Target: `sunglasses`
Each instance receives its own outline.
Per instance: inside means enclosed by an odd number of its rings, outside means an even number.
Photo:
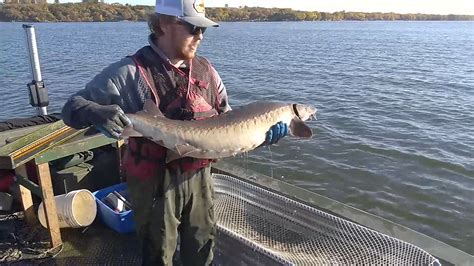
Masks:
[[[204,34],[207,28],[205,27],[199,27],[191,24],[187,22],[181,20],[177,20],[177,22],[175,23],[182,25],[186,26],[186,27],[191,35],[197,35],[201,33],[202,34]]]

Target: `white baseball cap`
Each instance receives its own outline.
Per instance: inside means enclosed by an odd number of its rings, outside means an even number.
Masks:
[[[205,17],[205,11],[204,0],[156,0],[155,13],[179,17],[178,18],[195,26],[202,27],[218,27],[219,25],[215,22]]]

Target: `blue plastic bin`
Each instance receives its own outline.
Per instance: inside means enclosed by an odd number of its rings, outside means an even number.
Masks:
[[[122,192],[127,190],[127,183],[121,183],[116,185],[99,190],[93,193],[94,194],[98,209],[98,215],[101,220],[107,225],[114,230],[119,233],[129,233],[135,231],[135,222],[133,216],[133,210],[131,210],[119,213],[113,210],[102,201],[108,194],[114,192],[112,191]]]

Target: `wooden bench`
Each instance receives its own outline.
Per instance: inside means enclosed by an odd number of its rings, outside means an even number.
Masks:
[[[74,154],[107,145],[114,145],[117,149],[117,154],[120,158],[120,148],[123,142],[108,138],[101,134],[90,133],[94,130],[87,129],[77,130],[64,125],[63,121],[59,121],[38,128],[17,139],[12,142],[0,147],[0,169],[11,169],[15,170],[16,178],[16,184],[18,185],[21,197],[21,201],[27,223],[31,225],[38,222],[33,206],[32,193],[41,198],[43,202],[44,210],[47,226],[51,239],[52,247],[56,247],[62,244],[61,236],[52,185],[51,175],[49,167],[49,162]],[[26,163],[34,165],[38,179],[38,184],[31,181],[28,177]],[[12,134],[1,132],[0,139],[2,134]]]

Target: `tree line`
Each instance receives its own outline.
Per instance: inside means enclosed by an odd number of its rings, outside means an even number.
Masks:
[[[64,4],[6,4],[0,5],[0,21],[44,22],[93,22],[116,21],[146,21],[149,13],[153,12],[152,6],[136,6],[115,4],[95,3],[66,3]]]
[[[91,22],[114,21],[146,21],[149,14],[154,11],[154,7],[150,6],[137,5],[135,6],[129,5],[97,3],[66,3],[64,4],[0,4],[0,21],[45,22]],[[331,13],[327,12],[309,11],[298,11],[286,8],[240,7],[242,8],[206,8],[207,16],[216,21],[330,21],[353,20],[358,21],[391,20],[434,21],[451,21],[474,20],[474,15],[446,15],[424,14],[405,14],[374,12],[370,13],[341,11]]]

